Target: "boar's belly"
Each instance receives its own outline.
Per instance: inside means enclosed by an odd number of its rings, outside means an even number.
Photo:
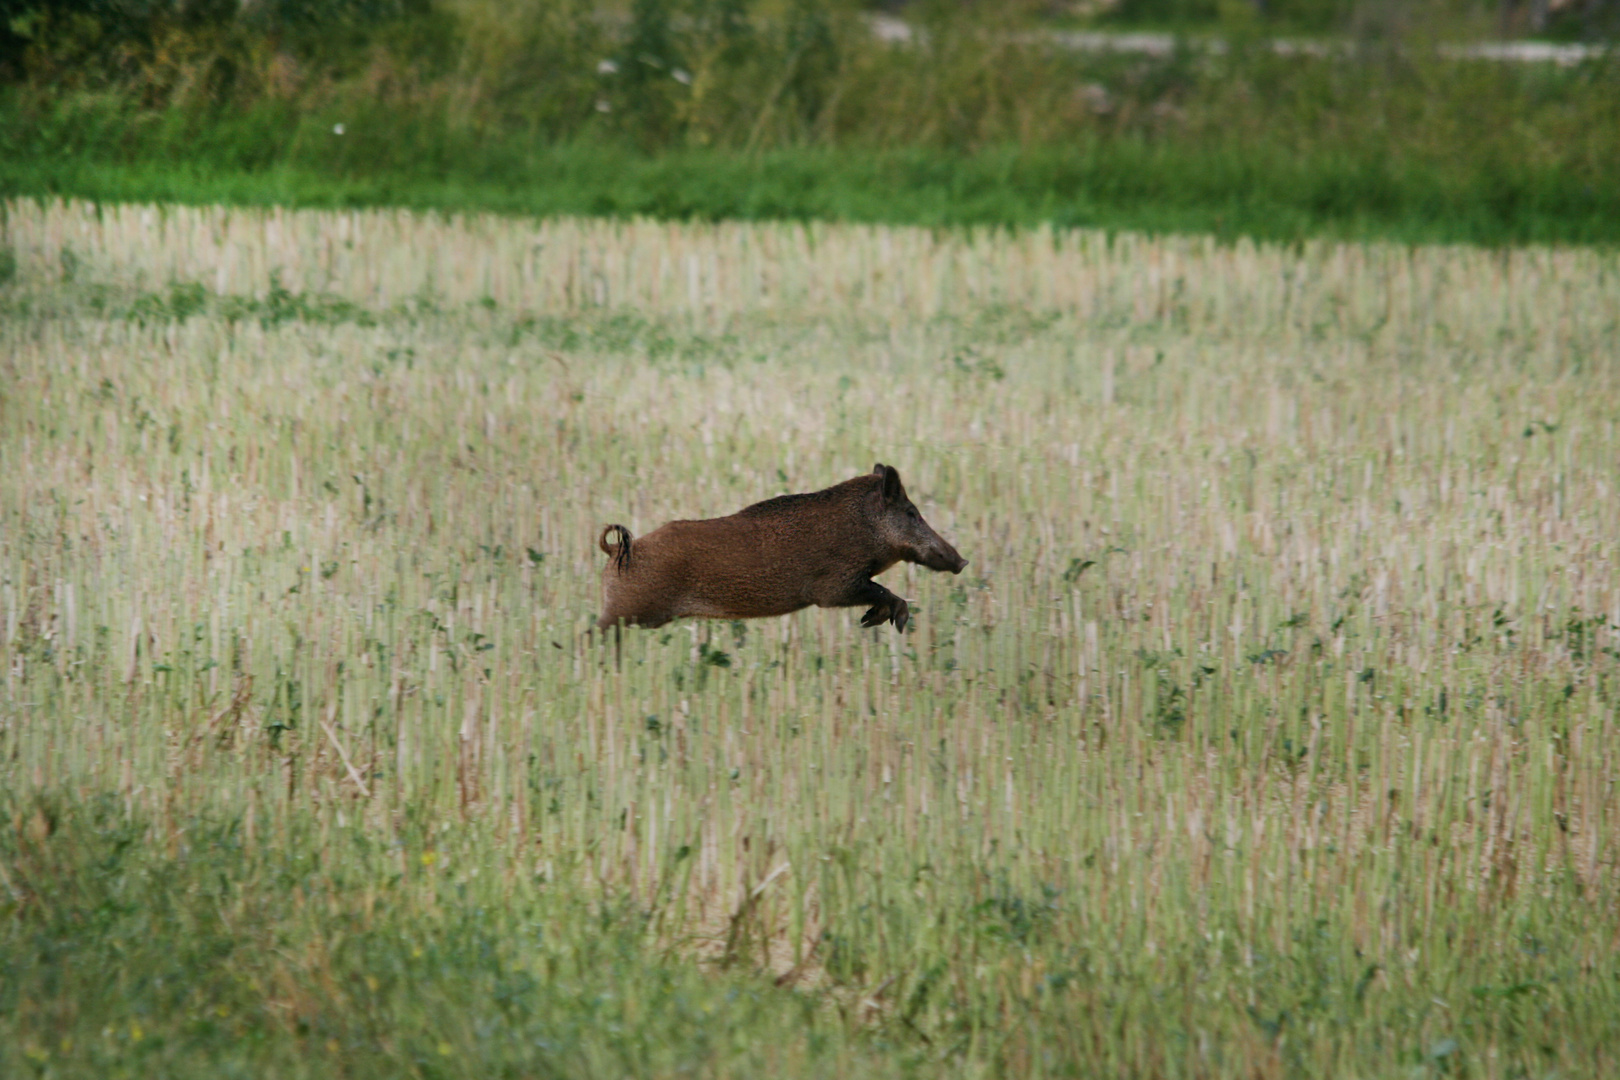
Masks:
[[[783,615],[807,606],[808,600],[799,589],[784,587],[784,583],[724,569],[706,567],[683,576],[676,607],[680,614],[695,617],[734,619],[767,617]]]
[[[696,590],[683,597],[677,608],[676,617],[688,617],[730,619],[757,618],[784,615],[808,606],[804,601],[782,597],[750,596],[724,593],[712,594],[702,590]]]

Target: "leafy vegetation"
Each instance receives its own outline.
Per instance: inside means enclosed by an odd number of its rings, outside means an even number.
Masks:
[[[1280,26],[1335,26],[1345,47],[1277,54],[1263,25],[1227,25],[1224,51],[1198,45],[1155,56],[1067,47],[1044,6],[907,8],[913,36],[898,43],[875,34],[870,12],[839,4],[648,0],[604,11],[557,2],[189,5],[105,5],[89,0],[13,18],[26,31],[0,72],[0,188],[4,193],[213,203],[354,205],[689,218],[801,219],[1027,226],[1035,222],[1295,239],[1316,234],[1490,243],[1613,242],[1620,215],[1620,97],[1615,59],[1600,55],[1571,66],[1455,59],[1437,48],[1456,34],[1477,36],[1490,20],[1398,19],[1368,30],[1367,12],[1301,4],[1268,6]]]

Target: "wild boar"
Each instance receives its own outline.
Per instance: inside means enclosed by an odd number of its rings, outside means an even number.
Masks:
[[[907,601],[871,579],[902,560],[957,574],[967,565],[955,548],[936,533],[907,496],[897,469],[879,463],[872,472],[816,492],[775,497],[718,519],[672,521],[637,539],[621,524],[608,525],[599,537],[599,548],[611,558],[602,574],[603,610],[597,628],[625,626],[658,627],[681,617],[737,619],[779,616],[810,606],[835,607],[869,606],[860,623],[867,628],[890,622],[903,632],[910,617]]]

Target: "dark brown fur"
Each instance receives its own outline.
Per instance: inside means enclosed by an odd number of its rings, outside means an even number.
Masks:
[[[824,607],[869,606],[861,625],[873,627],[887,621],[903,631],[910,615],[906,601],[870,579],[903,560],[958,574],[967,562],[921,518],[894,468],[879,464],[873,472],[814,493],[782,496],[754,504],[726,518],[672,521],[637,539],[622,525],[609,525],[599,537],[599,547],[612,558],[603,571],[603,612],[596,626],[635,625],[652,628],[682,617],[740,619],[783,615],[813,605]]]

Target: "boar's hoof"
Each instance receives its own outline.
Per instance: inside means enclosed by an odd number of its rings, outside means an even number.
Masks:
[[[887,622],[892,622],[897,630],[903,631],[909,620],[909,604],[902,598],[896,597],[873,606],[865,613],[861,622],[862,627],[875,627]]]
[[[892,617],[892,621],[897,631],[903,632],[907,627],[909,620],[909,606],[906,600],[897,598],[894,604],[894,611]]]

